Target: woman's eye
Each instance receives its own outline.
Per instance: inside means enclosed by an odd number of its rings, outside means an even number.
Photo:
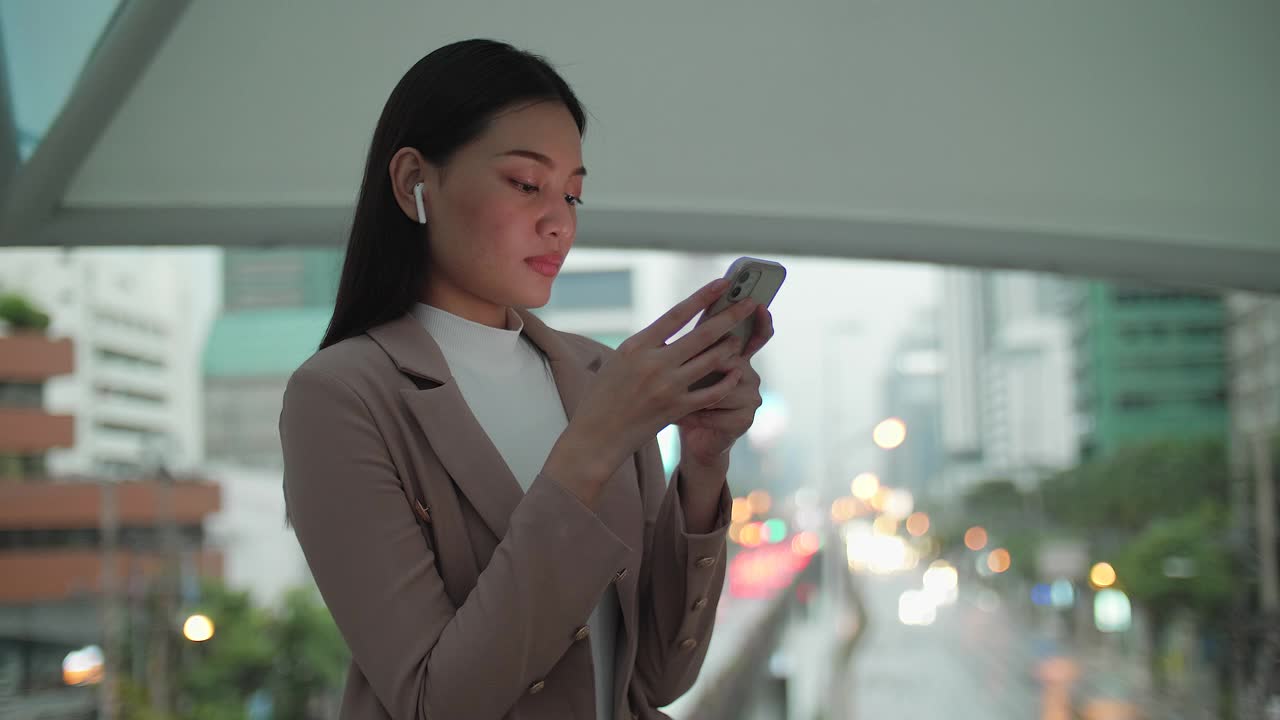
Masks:
[[[511,180],[512,184],[521,192],[528,194],[532,194],[538,190],[538,186],[515,180]]]
[[[571,194],[566,194],[565,199],[568,204],[572,206],[578,206],[584,204],[581,198]]]

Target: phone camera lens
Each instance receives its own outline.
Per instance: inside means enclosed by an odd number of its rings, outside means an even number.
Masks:
[[[731,289],[730,298],[736,298],[741,292],[741,288],[737,286]]]
[[[743,270],[738,277],[738,282],[742,283],[747,281],[749,277],[749,271]]]

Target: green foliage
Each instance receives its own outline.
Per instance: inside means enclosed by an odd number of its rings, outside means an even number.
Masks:
[[[312,588],[298,588],[287,593],[278,611],[254,607],[248,594],[229,590],[216,583],[205,584],[199,606],[185,609],[210,616],[215,627],[213,638],[201,644],[182,640],[177,660],[179,708],[173,716],[151,710],[143,678],[124,678],[121,684],[121,718],[129,720],[245,720],[248,700],[258,691],[267,691],[271,697],[273,720],[303,720],[314,716],[307,709],[314,699],[331,696],[341,689],[349,653],[328,611]]]
[[[23,296],[15,293],[1,293],[0,298],[0,320],[6,321],[15,329],[41,331],[47,329],[51,318]]]
[[[274,716],[278,718],[303,718],[307,716],[307,705],[310,700],[340,687],[349,658],[349,652],[328,611],[312,588],[300,588],[289,592],[285,597],[283,613],[275,627],[276,660],[272,670],[271,690],[274,702]]]
[[[1125,533],[1139,533],[1154,519],[1175,517],[1194,511],[1206,501],[1225,504],[1229,485],[1229,474],[1224,443],[1217,437],[1198,441],[1166,440],[1122,449],[1110,456],[1080,466],[1047,479],[1042,486],[1045,510],[1051,519],[1067,527],[1086,531],[1109,530]]]
[[[964,505],[967,512],[974,513],[991,513],[997,511],[1020,511],[1023,507],[1023,496],[1013,481],[1006,479],[991,479],[974,486],[964,497]]]
[[[1221,507],[1206,501],[1196,510],[1177,517],[1157,520],[1130,542],[1116,560],[1115,565],[1123,588],[1135,599],[1154,610],[1161,611],[1178,607],[1188,607],[1207,614],[1220,609],[1237,589],[1237,581],[1228,551],[1221,541],[1226,527],[1226,514]],[[1168,558],[1184,558],[1190,560],[1195,574],[1190,578],[1170,577],[1165,573]]]
[[[276,652],[272,617],[264,611],[253,607],[247,593],[230,591],[217,585],[207,585],[203,593],[203,601],[198,609],[214,621],[215,635],[205,643],[187,646],[182,683],[185,697],[190,704],[189,716],[194,720],[220,720],[243,717],[244,699],[267,682]]]
[[[1034,581],[1038,579],[1036,560],[1040,544],[1042,540],[1042,533],[1035,529],[1025,528],[1011,531],[1003,536],[996,536],[997,544],[1009,551],[1011,559],[1011,572],[1029,581]]]

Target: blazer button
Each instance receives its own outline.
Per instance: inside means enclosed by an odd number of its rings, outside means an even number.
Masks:
[[[574,641],[580,641],[584,640],[589,637],[590,631],[588,626],[584,625],[577,630],[574,636]]]
[[[628,569],[624,567],[614,575],[614,583],[619,582],[625,578],[628,573]]]
[[[697,645],[697,641],[693,638],[687,638],[679,644],[679,648],[686,651],[691,650]]]
[[[531,685],[529,689],[529,694],[536,694],[540,692],[544,689],[545,685],[545,681],[540,680]]]
[[[699,559],[695,562],[696,567],[704,569],[710,567],[715,563],[715,559],[711,557],[704,557]]]
[[[700,598],[693,603],[692,609],[695,611],[701,610],[706,606],[707,602],[706,598]]]

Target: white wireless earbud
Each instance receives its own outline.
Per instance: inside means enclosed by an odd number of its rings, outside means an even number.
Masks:
[[[419,224],[426,224],[427,220],[426,215],[423,198],[423,182],[416,183],[413,189],[417,213],[417,217]]]

